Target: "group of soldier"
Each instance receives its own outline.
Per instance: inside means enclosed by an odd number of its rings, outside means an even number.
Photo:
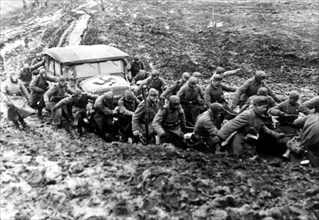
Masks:
[[[235,155],[249,155],[254,156],[260,153],[270,153],[280,155],[285,153],[293,137],[298,137],[298,147],[306,150],[312,163],[319,167],[319,95],[301,104],[299,92],[291,91],[286,100],[282,101],[265,82],[267,75],[264,71],[256,71],[253,77],[247,80],[239,87],[226,86],[222,81],[230,73],[221,67],[217,67],[205,88],[202,82],[202,75],[198,72],[191,73],[185,72],[181,74],[181,79],[168,86],[158,70],[152,69],[148,75],[143,63],[136,56],[129,66],[129,79],[136,87],[132,90],[126,90],[121,98],[114,104],[113,93],[109,91],[99,96],[85,93],[79,89],[72,90],[63,76],[50,76],[43,67],[44,61],[39,53],[30,66],[25,64],[18,74],[12,71],[3,89],[7,102],[8,110],[8,117],[18,129],[26,129],[27,125],[24,120],[29,114],[18,109],[14,100],[23,94],[31,107],[37,110],[38,119],[43,122],[42,112],[45,107],[50,113],[50,123],[56,128],[62,127],[63,123],[70,124],[69,128],[76,128],[80,137],[86,129],[94,131],[107,142],[119,140],[126,143],[131,139],[133,143],[141,142],[143,144],[169,143],[178,148],[185,148],[190,147],[211,152],[220,151],[226,151]],[[234,93],[230,106],[224,97],[224,91]],[[49,81],[54,83],[49,87]],[[192,135],[183,135],[190,132]]]

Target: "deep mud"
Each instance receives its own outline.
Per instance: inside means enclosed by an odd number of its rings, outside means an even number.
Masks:
[[[319,219],[319,170],[296,163],[287,163],[275,158],[271,158],[253,161],[246,158],[237,158],[222,154],[215,155],[202,153],[190,150],[184,151],[170,147],[133,145],[117,143],[107,144],[93,134],[87,133],[80,139],[71,139],[65,129],[54,131],[50,125],[42,124],[33,116],[27,119],[30,128],[29,132],[14,130],[0,112],[1,179],[0,219],[139,219],[253,219]],[[253,69],[263,69],[269,73],[268,84],[284,98],[291,89],[297,89],[304,100],[315,95],[318,91],[318,1],[220,1],[216,2],[206,1],[122,1],[104,1],[104,12],[99,5],[79,9],[80,3],[92,5],[89,1],[51,1],[51,7],[14,14],[9,18],[3,19],[0,38],[6,45],[6,70],[15,70],[33,59],[34,54],[46,48],[69,43],[69,27],[85,14],[90,15],[88,27],[82,36],[81,44],[114,44],[131,55],[140,54],[148,65],[159,68],[165,78],[172,80],[179,78],[182,71],[201,71],[207,80],[216,66],[222,66],[228,69],[242,68],[241,74],[227,78],[227,84],[238,85],[250,76]]]

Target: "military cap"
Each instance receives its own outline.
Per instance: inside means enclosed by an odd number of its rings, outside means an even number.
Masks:
[[[257,94],[259,95],[266,96],[268,95],[268,89],[264,87],[260,87],[258,90]]]
[[[192,76],[189,78],[189,84],[197,84],[198,83],[198,79],[196,77]]]
[[[215,114],[216,113],[223,112],[224,110],[224,108],[221,104],[217,103],[214,103],[210,104],[209,108],[211,111],[211,112]]]
[[[159,71],[154,69],[154,70],[151,71],[151,75],[154,76],[158,76],[160,74]]]
[[[216,69],[216,73],[220,73],[221,74],[225,72],[226,70],[225,69],[221,67],[217,67]]]
[[[213,75],[210,79],[210,81],[222,81],[223,77],[223,75],[222,74],[218,74],[217,73],[213,74]]]
[[[200,72],[195,72],[191,75],[193,76],[196,77],[200,77],[198,78],[202,77],[202,74]]]
[[[109,92],[105,92],[103,95],[104,98],[107,99],[112,99],[113,97],[113,92],[111,91],[107,91]]]
[[[158,95],[158,91],[154,88],[150,88],[149,93],[150,96],[155,96],[156,95],[157,96]]]
[[[257,106],[268,105],[268,98],[265,96],[257,96],[253,97],[252,101],[253,105]]]
[[[289,98],[292,99],[299,99],[299,93],[298,92],[294,90],[295,91],[291,91],[289,94]]]

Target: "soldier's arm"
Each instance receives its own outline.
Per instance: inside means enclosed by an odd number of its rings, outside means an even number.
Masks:
[[[269,100],[268,106],[271,108],[275,106],[276,106],[276,101],[271,97],[269,97],[268,96]]]
[[[39,77],[34,77],[36,78],[33,78],[30,84],[30,90],[32,91],[39,92],[43,92],[45,91],[41,88],[37,86],[39,79]]]
[[[282,116],[286,113],[284,112],[283,111],[283,107],[284,103],[282,103],[284,102],[280,103],[269,109],[268,113],[274,116]]]
[[[221,87],[223,91],[230,92],[235,92],[236,91],[236,87],[229,86],[222,84],[221,83]]]
[[[186,126],[186,119],[184,111],[182,107],[180,107],[179,112],[180,110],[179,114],[180,120],[180,124],[181,128],[185,128]]]
[[[124,98],[122,98],[118,100],[119,113],[123,115],[125,115],[132,116],[134,112],[130,111],[127,109],[126,108],[124,105]]]
[[[169,96],[176,87],[177,85],[177,83],[173,85],[168,87],[161,95],[162,98],[168,99]]]
[[[262,132],[271,136],[278,138],[279,133],[276,132],[268,128],[266,125],[262,124],[261,128],[261,132]]]
[[[67,93],[73,95],[74,93],[74,89],[73,91],[69,85],[67,85]]]
[[[45,60],[43,58],[42,61],[39,62],[34,65],[30,66],[31,71],[32,71],[38,68],[44,64]]]
[[[203,125],[206,130],[207,130],[211,137],[212,136],[216,136],[218,132],[218,130],[214,124],[211,120],[206,120],[208,121],[205,121]]]
[[[47,72],[46,79],[48,81],[53,82],[57,82],[58,81],[57,78],[52,75],[48,73]]]
[[[207,106],[208,107],[211,103],[210,87],[209,85],[208,85],[205,90],[204,98],[204,102],[205,106]]]
[[[239,113],[241,113],[248,109],[250,105],[251,107],[252,103],[252,98],[255,96],[251,97],[250,97],[247,101],[240,109]]]
[[[50,101],[49,98],[50,97],[56,92],[57,87],[55,86],[51,86],[53,87],[50,87],[48,91],[45,92],[43,97],[44,99],[44,101],[45,103]]]
[[[303,117],[301,117],[296,119],[293,123],[296,127],[301,128],[303,127],[307,118],[307,116]]]
[[[74,98],[75,97],[72,96],[64,98],[57,103],[54,108],[55,108],[57,109],[62,107],[68,104],[73,104],[74,102]]]
[[[241,70],[239,67],[238,69],[232,70],[227,71],[223,73],[223,76],[226,77],[233,75],[234,75],[240,71]]]
[[[204,99],[204,94],[205,94],[203,90],[200,86],[198,86],[199,94],[200,97],[203,101]]]
[[[248,111],[240,114],[235,118],[229,121],[224,125],[222,127],[218,132],[217,135],[224,140],[226,140],[232,133],[236,131],[240,128],[248,124],[249,122],[250,114]]]
[[[162,124],[161,126],[164,116],[164,111],[166,110],[160,109],[155,116],[152,122],[152,126],[154,130],[157,134],[159,136],[160,136],[165,133],[165,131],[162,126]]]
[[[142,101],[138,106],[133,115],[132,120],[132,130],[133,132],[139,130],[139,122],[141,117],[142,117],[145,110],[145,101]]]
[[[178,91],[176,95],[180,97],[181,101],[184,96],[186,88],[185,85],[181,87],[179,91]]]
[[[84,93],[87,95],[88,99],[90,99],[94,101],[98,98],[98,95],[91,94],[89,93]]]
[[[264,87],[266,87],[268,91],[268,95],[272,97],[273,97],[274,100],[278,103],[282,102],[281,101],[269,86],[264,83]]]
[[[238,105],[241,95],[242,95],[246,92],[250,85],[250,82],[252,81],[248,80],[243,84],[243,85],[236,89],[232,102],[232,108],[234,108]]]

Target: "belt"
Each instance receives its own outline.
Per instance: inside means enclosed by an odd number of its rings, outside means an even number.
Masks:
[[[188,105],[192,104],[195,105],[193,104],[198,104],[198,101],[196,100],[194,101],[181,101],[181,104],[184,105]]]

